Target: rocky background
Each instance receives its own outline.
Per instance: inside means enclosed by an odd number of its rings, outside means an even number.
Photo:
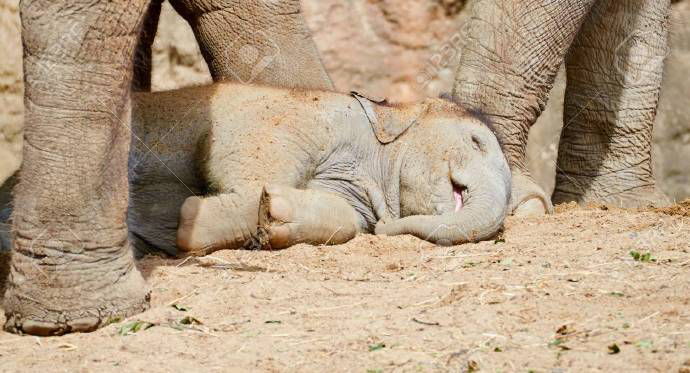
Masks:
[[[462,26],[473,1],[452,0],[302,0],[304,11],[325,64],[338,90],[343,91],[356,90],[375,97],[386,97],[393,101],[412,101],[428,95],[434,96],[450,91],[456,62],[463,38]],[[671,53],[668,58],[660,108],[654,135],[655,173],[661,187],[668,195],[677,200],[690,197],[690,104],[690,0],[674,1],[671,40]],[[18,0],[0,0],[0,182],[18,167],[21,144],[22,104],[21,50],[19,20],[17,12]],[[162,90],[210,82],[209,73],[200,55],[190,27],[165,3],[154,51],[153,89]],[[549,192],[553,187],[558,138],[562,121],[562,106],[565,84],[562,73],[552,92],[548,107],[530,134],[529,155],[530,168],[540,184]]]

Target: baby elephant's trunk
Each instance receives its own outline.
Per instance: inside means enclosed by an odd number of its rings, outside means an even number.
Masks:
[[[410,234],[431,242],[443,245],[453,245],[484,240],[495,236],[500,229],[507,214],[511,188],[510,181],[510,173],[506,165],[489,163],[468,168],[460,172],[453,172],[452,181],[456,187],[464,187],[462,208],[439,215],[424,215],[408,216],[393,222],[381,223],[376,227],[376,233],[389,235]]]

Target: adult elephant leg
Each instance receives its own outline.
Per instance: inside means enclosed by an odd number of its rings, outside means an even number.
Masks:
[[[313,89],[333,90],[333,85],[325,70],[302,14],[300,0],[171,0],[172,5],[190,24],[194,31],[202,53],[208,65],[214,81],[226,80],[269,85],[291,88],[295,87]]]
[[[662,77],[663,61],[667,51],[667,35],[670,7],[669,0],[605,0],[596,4],[576,40],[567,59],[567,87],[565,101],[564,127],[559,148],[557,176],[553,200],[557,203],[571,201],[609,203],[623,207],[633,207],[651,204],[665,204],[669,199],[655,186],[651,165],[651,139]]]
[[[147,0],[89,1],[23,0],[20,5],[24,54],[25,92],[25,119],[23,160],[15,193],[13,220],[13,246],[9,279],[4,301],[6,317],[5,330],[40,335],[54,335],[77,331],[91,331],[112,319],[140,312],[148,307],[149,293],[144,280],[134,264],[132,251],[127,240],[126,212],[128,192],[127,161],[130,138],[130,87],[132,75],[132,59],[142,15],[147,7]]]
[[[132,91],[142,91],[147,92],[151,90],[152,54],[152,46],[156,35],[162,7],[162,0],[151,0],[148,8],[145,14],[134,57],[133,68]]]
[[[467,41],[461,53],[460,64],[453,92],[454,99],[472,110],[483,113],[493,123],[512,171],[511,211],[518,215],[542,214],[552,209],[550,199],[533,180],[528,171],[526,161],[527,136],[530,128],[544,108],[556,75],[568,48],[595,0],[565,0],[543,1],[508,0],[484,0],[475,6],[468,25]]]
[[[0,186],[0,302],[2,302],[9,270],[9,264],[11,245],[11,239],[10,218],[12,210],[11,199],[11,194],[15,184],[16,184],[16,172]]]

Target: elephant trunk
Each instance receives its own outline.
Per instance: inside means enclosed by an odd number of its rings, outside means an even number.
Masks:
[[[490,165],[485,164],[481,167],[474,167],[455,173],[451,176],[453,183],[454,195],[460,193],[463,199],[461,208],[451,211],[438,215],[417,215],[405,217],[396,221],[380,223],[376,228],[376,233],[389,235],[410,234],[431,242],[442,245],[455,245],[470,242],[475,242],[491,238],[499,231],[508,212],[511,185],[510,173],[506,164]]]

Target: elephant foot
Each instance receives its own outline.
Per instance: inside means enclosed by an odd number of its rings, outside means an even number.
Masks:
[[[530,176],[526,175],[521,172],[513,172],[512,179],[511,204],[510,209],[513,215],[519,217],[528,217],[541,216],[545,214],[553,212],[553,206],[550,200],[546,195],[542,188],[535,183]]]
[[[79,310],[49,310],[37,305],[28,305],[24,307],[4,306],[8,309],[6,312],[7,318],[4,328],[7,332],[18,334],[25,334],[39,336],[55,336],[78,332],[90,332],[109,324],[143,312],[149,309],[150,293],[142,294],[140,290],[147,288],[143,280],[137,289],[131,289],[131,298],[119,298],[115,300],[101,300],[104,304],[99,303],[92,306],[84,305]],[[111,291],[122,294],[122,289],[116,289],[114,285],[102,291],[107,292]],[[11,303],[10,294],[5,300],[5,304]]]
[[[622,208],[639,208],[652,206],[659,207],[668,206],[671,201],[655,184],[651,172],[651,168],[643,164],[636,167],[631,167],[594,174],[587,174],[577,170],[570,172],[566,172],[568,164],[564,164],[558,171],[556,177],[556,184],[553,196],[554,203],[576,202],[580,204],[593,203],[610,205]]]
[[[223,247],[229,233],[227,229],[222,229],[224,226],[221,214],[223,208],[223,204],[220,197],[215,196],[205,198],[193,196],[186,199],[181,208],[176,240],[178,248],[183,252],[190,255],[206,255]]]
[[[284,188],[274,185],[269,185],[263,190],[260,202],[259,213],[259,226],[264,236],[261,240],[261,249],[279,249],[287,247],[292,243],[298,241],[299,237],[299,226],[291,222],[294,220],[294,201]]]
[[[214,245],[224,240],[220,232],[214,232],[213,228],[216,221],[217,223],[217,211],[221,208],[219,200],[215,197],[202,198],[194,196],[186,199],[181,208],[178,228],[176,236],[176,242],[178,247],[181,251],[191,255],[203,255],[209,252]]]
[[[221,194],[216,196],[206,197],[190,197],[186,199],[181,208],[177,236],[177,246],[183,252],[189,255],[206,255],[221,249],[235,249],[240,248],[256,234],[257,209],[258,203],[247,199],[243,200],[235,194]]]
[[[341,197],[328,193],[312,190],[303,190],[277,185],[268,185],[263,189],[259,210],[259,225],[266,236],[261,241],[262,249],[282,249],[298,243],[323,244],[339,244],[347,241],[354,237],[358,230],[358,217],[353,208]]]
[[[553,196],[553,201],[557,204],[571,202],[576,202],[580,204],[594,203],[598,204],[611,205],[622,208],[664,207],[671,204],[671,200],[655,185],[647,185],[612,193],[608,190],[595,189],[591,188],[586,190],[578,189],[574,190],[568,186],[575,185],[572,180],[564,185],[557,184]]]
[[[93,331],[112,322],[143,312],[149,308],[150,292],[144,279],[134,266],[130,248],[115,248],[121,251],[122,255],[113,260],[98,260],[105,252],[94,252],[84,251],[73,257],[71,253],[62,256],[28,255],[20,250],[15,250],[11,257],[10,273],[3,305],[6,315],[5,330],[12,333],[42,336],[62,335],[68,333]]]

